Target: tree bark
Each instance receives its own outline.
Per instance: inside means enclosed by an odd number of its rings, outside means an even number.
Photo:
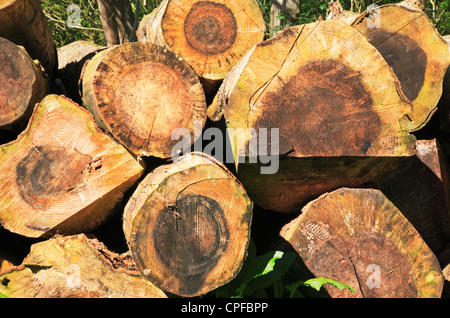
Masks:
[[[106,42],[108,46],[116,45],[137,40],[133,32],[134,17],[130,2],[129,0],[117,0],[113,1],[109,0],[97,0],[98,5]]]
[[[206,293],[227,283],[237,275],[246,256],[250,235],[250,228],[252,216],[252,204],[241,185],[224,166],[198,154],[189,154],[172,164],[159,167],[150,173],[140,184],[125,208],[124,217],[124,231],[132,256],[141,272],[158,287],[168,292],[182,296],[198,296]]]
[[[214,122],[224,117],[229,133],[229,139],[239,178],[255,203],[267,209],[284,212],[297,212],[302,203],[341,186],[356,186],[362,182],[372,181],[389,171],[399,168],[405,157],[414,155],[414,137],[405,131],[401,124],[408,121],[407,115],[411,109],[401,92],[396,78],[381,55],[362,35],[341,20],[327,20],[287,29],[271,40],[259,43],[240,61],[223,82],[215,99],[208,109],[208,115]],[[265,154],[279,160],[279,168],[264,175],[259,172]]]
[[[36,103],[38,103],[46,96],[49,91],[49,86],[47,80],[39,66],[35,63],[24,49],[5,39],[0,38],[0,63],[2,70],[0,73],[0,99],[0,129],[6,129],[17,132],[21,132],[30,117]]]
[[[237,2],[220,0],[221,1],[201,1],[197,0],[188,2],[177,0],[164,0],[153,12],[142,19],[137,32],[138,41],[149,41],[164,46],[186,60],[201,78],[210,81],[221,81],[231,69],[253,45],[263,40],[265,33],[265,23],[257,1],[253,0],[245,0]]]
[[[30,253],[20,266],[10,268],[0,276],[0,292],[8,297],[19,298],[135,298],[139,297],[152,298],[166,298],[166,295],[147,280],[134,269],[134,265],[127,254],[117,254],[109,250],[95,238],[89,238],[83,234],[73,236],[57,237],[32,245]]]
[[[272,3],[270,13],[270,35],[277,31],[279,31],[285,27],[298,24],[298,17],[300,10],[299,1],[295,0],[272,0]],[[287,21],[288,25],[284,25]]]
[[[351,25],[362,34],[367,37],[368,41],[375,46],[395,73],[400,83],[403,92],[413,106],[408,115],[409,121],[405,123],[405,128],[412,132],[424,127],[436,110],[437,105],[442,93],[442,85],[445,73],[450,63],[450,56],[447,44],[437,31],[425,12],[421,10],[419,6],[413,5],[408,1],[404,1],[398,4],[383,5],[374,12],[369,10],[361,14]],[[375,23],[371,19],[375,19]]]
[[[326,277],[350,285],[357,292],[353,293],[347,290],[341,290],[328,286],[324,286],[332,297],[421,298],[441,297],[444,280],[441,268],[436,257],[423,240],[420,235],[397,208],[379,190],[342,188],[333,192],[324,194],[304,207],[300,216],[285,226],[280,233],[292,246],[302,258],[305,264],[316,277]]]
[[[80,40],[81,41],[76,41],[57,49],[58,57],[58,77],[62,84],[60,88],[60,94],[65,95],[77,103],[81,105],[82,103],[79,84],[84,64],[99,52],[106,48],[93,43]]]
[[[74,234],[94,229],[107,219],[114,211],[115,205],[122,200],[123,193],[136,182],[143,171],[143,167],[131,156],[127,150],[97,128],[93,119],[88,112],[67,98],[49,94],[35,109],[27,128],[16,140],[0,147],[0,178],[2,182],[0,189],[0,219],[2,226],[12,232],[31,237],[47,237],[55,233],[66,234]]]
[[[39,60],[49,77],[53,78],[57,71],[57,59],[56,46],[50,29],[38,0],[0,0],[0,37],[3,37],[18,45],[23,46],[32,58]]]
[[[172,158],[172,148],[180,142],[171,136],[176,129],[190,134],[189,143],[197,139],[195,125],[199,126],[198,133],[200,133],[206,121],[206,108],[205,95],[198,77],[189,65],[173,53],[153,43],[127,43],[107,49],[99,53],[87,63],[81,81],[82,93],[84,104],[93,114],[98,124],[104,129],[109,132],[122,144],[137,156],[150,156],[162,158]]]

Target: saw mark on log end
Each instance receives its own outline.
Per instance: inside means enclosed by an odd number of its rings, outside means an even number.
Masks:
[[[19,163],[16,168],[16,181],[19,188],[19,192],[22,199],[35,209],[44,210],[51,206],[56,200],[60,200],[63,196],[84,182],[83,170],[91,161],[91,157],[80,153],[78,151],[59,147],[49,146],[34,146],[28,153]]]
[[[224,4],[204,1],[201,1],[194,4],[185,19],[184,28],[186,39],[189,45],[194,49],[204,54],[209,55],[219,54],[224,52],[230,48],[235,42],[237,34],[237,24],[233,14]]]
[[[229,235],[223,210],[215,200],[201,195],[186,195],[179,198],[175,205],[168,206],[158,217],[156,229],[153,235],[155,249],[159,257],[176,276],[182,278],[181,290],[188,293],[194,293],[200,288],[209,270],[213,268],[226,249]]]
[[[306,260],[306,264],[316,276],[325,276],[332,277],[355,288],[357,287],[363,296],[368,298],[393,297],[408,298],[417,296],[417,290],[413,278],[411,264],[394,243],[384,238],[377,234],[361,233],[359,237],[355,237],[344,241],[339,241],[334,238],[330,240],[320,242],[320,246],[316,246],[310,257]],[[334,290],[331,288],[327,288],[334,296],[342,295],[342,291]]]
[[[296,154],[309,155],[365,155],[379,135],[381,127],[380,119],[375,111],[370,93],[366,91],[361,79],[361,74],[350,69],[339,61],[331,60],[316,60],[303,65],[296,74],[287,79],[279,79],[276,88],[269,91],[260,100],[262,110],[254,128],[279,128],[279,139],[292,146]]]
[[[390,66],[391,66],[399,81],[404,94],[410,101],[414,101],[418,96],[425,82],[425,74],[427,67],[427,55],[423,49],[413,39],[406,35],[398,33],[392,33],[382,29],[374,28],[368,31],[367,39],[371,44],[375,46]]]
[[[143,151],[148,151],[152,142],[173,142],[170,135],[175,128],[186,126],[186,113],[190,114],[192,107],[192,102],[187,85],[183,79],[183,73],[178,73],[169,66],[162,63],[148,61],[141,63],[137,63],[121,69],[114,84],[115,86],[114,95],[101,94],[98,98],[101,111],[113,134],[128,148],[133,152],[139,153]],[[102,107],[106,103],[109,107]],[[108,103],[111,98],[113,102]],[[166,111],[170,108],[171,112]]]

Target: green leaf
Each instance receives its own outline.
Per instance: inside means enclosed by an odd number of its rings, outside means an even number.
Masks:
[[[288,270],[294,259],[294,253],[286,253],[278,251],[274,251],[276,252],[271,252],[258,257],[254,261],[251,265],[253,270],[255,270],[251,272],[252,277],[246,281],[243,291],[244,295],[251,295],[255,290],[262,289],[266,288],[272,285],[284,275],[287,270]],[[258,272],[258,269],[262,268],[264,263],[265,264],[264,268]]]
[[[256,257],[256,249],[252,240],[251,240],[248,251],[248,255],[239,274],[232,281],[216,290],[216,297],[225,298],[241,298],[246,295],[251,295],[254,291],[265,288],[270,286],[286,272],[294,259],[294,253],[286,253],[278,251],[270,252]]]
[[[9,297],[1,293],[0,294],[0,298],[9,298]]]
[[[346,289],[350,290],[351,292],[355,292],[355,290],[350,286],[329,278],[319,277],[320,278],[316,278],[310,279],[306,281],[298,281],[287,286],[286,287],[287,290],[290,291],[290,297],[292,297],[295,291],[301,286],[305,286],[310,287],[318,291],[319,291],[324,284],[330,284],[339,289],[339,290]]]

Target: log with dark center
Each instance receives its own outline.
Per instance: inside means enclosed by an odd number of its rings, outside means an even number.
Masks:
[[[247,250],[252,213],[252,204],[242,187],[225,167],[205,157],[194,155],[187,155],[177,162],[157,168],[148,175],[140,184],[125,208],[124,217],[124,231],[132,256],[141,272],[158,287],[170,293],[185,296],[198,296],[225,284],[236,276],[240,269]]]
[[[371,44],[375,46],[395,73],[400,83],[401,89],[413,106],[412,110],[408,113],[408,120],[403,123],[405,129],[412,131],[418,130],[425,126],[435,112],[439,100],[442,94],[442,84],[445,73],[450,63],[450,56],[446,42],[439,34],[425,12],[421,10],[419,6],[414,4],[410,1],[405,0],[397,4],[388,4],[365,12],[350,23],[353,27],[364,35]],[[377,23],[372,23],[372,19]]]
[[[173,53],[166,49],[154,44],[141,42],[124,44],[105,50],[98,54],[86,65],[82,78],[83,99],[86,106],[94,115],[98,124],[108,131],[135,155],[167,158],[171,157],[172,148],[179,141],[172,139],[172,132],[176,129],[186,129],[191,135],[192,142],[199,136],[194,136],[194,125],[197,120],[202,128],[206,120],[206,105],[204,93],[198,77],[189,65]]]
[[[206,84],[213,86],[215,82],[223,79],[231,69],[250,48],[264,38],[265,30],[265,23],[260,9],[257,2],[253,0],[245,0],[238,3],[231,1],[192,1],[188,2],[177,0],[164,0],[153,12],[142,19],[137,33],[139,41],[148,41],[162,45],[184,58],[193,68]]]
[[[235,41],[237,33],[237,26],[235,18],[233,14],[224,4],[212,2],[202,1],[194,4],[185,19],[184,28],[186,39],[190,46],[196,50],[207,55],[212,55],[222,53],[231,47]],[[175,45],[175,43],[168,43],[169,47]]]
[[[360,33],[341,20],[334,19],[289,28],[270,40],[259,43],[237,64],[225,79],[208,111],[208,116],[215,122],[223,117],[229,133],[230,146],[236,164],[238,177],[255,203],[267,209],[283,212],[297,212],[301,206],[322,193],[344,185],[354,187],[375,180],[391,170],[401,168],[404,157],[414,155],[414,137],[404,130],[402,123],[408,121],[407,115],[411,110],[411,105],[400,89],[399,82],[383,57]],[[271,173],[261,174],[261,168],[267,164],[266,153],[278,164]]]
[[[124,192],[135,183],[143,171],[143,167],[134,159],[126,149],[100,130],[89,112],[63,96],[49,95],[36,107],[26,130],[14,141],[0,147],[0,177],[4,182],[0,189],[0,219],[2,226],[12,232],[31,237],[47,237],[55,233],[72,234],[95,229],[112,215],[116,206],[122,199]]]

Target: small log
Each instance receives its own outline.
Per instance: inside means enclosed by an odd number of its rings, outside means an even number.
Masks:
[[[316,277],[326,277],[350,285],[357,292],[353,293],[347,290],[339,290],[331,286],[325,286],[331,297],[423,298],[441,297],[444,279],[438,260],[419,234],[398,209],[378,190],[341,188],[330,193],[326,193],[303,208],[301,215],[283,228],[280,235],[288,241],[301,257],[308,268]]]
[[[440,36],[425,12],[421,10],[420,5],[410,4],[418,2],[405,0],[397,4],[389,4],[381,6],[374,10],[368,10],[360,15],[351,25],[362,34],[367,37],[368,41],[375,46],[395,73],[401,85],[401,89],[413,106],[408,115],[409,121],[404,123],[404,127],[410,131],[416,131],[425,126],[437,109],[437,105],[442,94],[444,76],[450,63],[450,55],[446,41]],[[375,18],[375,22],[368,21]]]
[[[50,29],[48,25],[39,0],[0,0],[0,37],[5,38],[18,45],[23,46],[30,56],[41,63],[48,75],[53,78],[57,71],[57,55],[56,46]]]
[[[276,37],[255,46],[232,70],[222,84],[216,97],[208,109],[208,116],[214,121],[225,120],[238,176],[254,202],[266,209],[283,212],[297,212],[301,205],[325,192],[344,186],[354,186],[374,180],[389,171],[399,168],[404,158],[414,154],[414,137],[405,131],[401,124],[406,121],[410,106],[401,93],[395,76],[383,58],[364,36],[342,21],[333,19],[289,28]],[[260,172],[264,156],[272,157],[274,162],[279,159],[273,170],[264,175]]]
[[[7,272],[0,275],[0,292],[8,297],[19,298],[135,298],[139,297],[152,298],[167,298],[164,292],[157,288],[136,271],[129,255],[125,254],[117,254],[109,250],[95,238],[89,238],[83,234],[73,236],[57,237],[32,245],[30,253],[20,266],[10,268]]]
[[[38,103],[49,93],[49,86],[45,77],[39,66],[35,63],[24,49],[9,41],[0,37],[0,63],[2,70],[0,74],[0,113],[0,129],[21,132],[29,119],[36,103]]]
[[[199,127],[198,132],[200,133],[206,121],[206,106],[205,95],[198,77],[187,63],[170,51],[162,47],[151,43],[127,43],[109,48],[99,53],[86,64],[81,81],[82,93],[84,104],[93,114],[98,124],[104,129],[109,132],[132,153],[138,156],[150,156],[169,159],[172,155],[172,149],[179,141],[171,136],[175,129],[186,129],[190,134],[191,139],[195,140],[199,137],[194,135],[194,127]]]
[[[150,173],[140,184],[125,208],[124,217],[124,232],[133,258],[139,270],[154,284],[165,291],[182,296],[196,296],[204,294],[227,283],[237,275],[241,268],[246,255],[250,236],[250,227],[252,216],[252,204],[241,185],[225,167],[209,158],[196,154],[188,154],[172,164],[161,166]]]
[[[90,42],[79,40],[64,46],[57,49],[58,57],[58,78],[61,82],[59,93],[68,97],[77,103],[81,105],[82,103],[79,84],[84,64],[89,60],[97,53],[105,49],[106,48]]]
[[[0,221],[3,227],[15,233],[31,237],[46,237],[54,233],[75,234],[94,229],[110,216],[116,204],[122,200],[123,193],[137,181],[143,171],[143,167],[131,156],[127,150],[97,128],[91,114],[67,98],[56,95],[48,95],[35,109],[27,128],[16,140],[0,147],[0,178],[2,182],[0,189]]]
[[[164,0],[153,12],[142,19],[137,32],[138,41],[149,41],[166,47],[185,59],[193,68],[200,77],[210,81],[221,81],[233,67],[253,45],[264,39],[265,31],[265,23],[260,9],[256,0],[227,1],[223,0],[217,1],[198,1]]]

